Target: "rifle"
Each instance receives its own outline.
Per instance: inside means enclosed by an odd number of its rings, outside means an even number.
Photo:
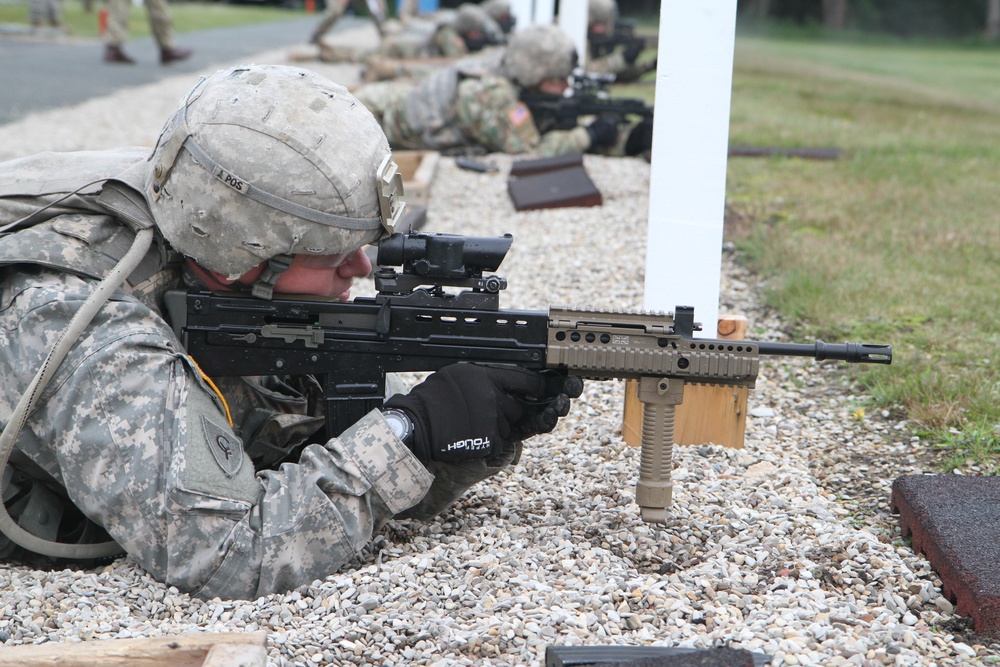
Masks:
[[[614,74],[596,74],[577,71],[572,75],[572,86],[563,94],[544,93],[533,91],[521,91],[520,98],[530,110],[539,132],[543,134],[553,130],[568,130],[577,127],[580,116],[595,116],[609,118],[619,125],[637,116],[645,120],[652,120],[654,109],[643,100],[635,98],[612,98],[608,90],[608,84],[614,80]]]
[[[635,21],[618,19],[615,23],[614,30],[610,33],[602,33],[588,32],[589,58],[600,58],[612,52],[619,46],[624,46],[626,51],[631,47],[638,52],[647,47],[646,39],[635,34]]]
[[[261,300],[238,294],[197,291],[167,293],[166,304],[174,328],[189,353],[208,376],[315,375],[324,388],[326,436],[335,436],[385,401],[385,373],[433,371],[456,362],[509,364],[550,373],[577,375],[590,380],[637,379],[643,410],[640,471],[636,494],[644,521],[664,523],[672,500],[671,465],[675,405],[680,404],[687,383],[754,387],[760,355],[790,355],[859,363],[891,364],[892,346],[860,344],[793,344],[694,338],[698,329],[691,307],[677,307],[673,314],[551,307],[546,311],[499,309],[499,292],[507,287],[507,280],[494,274],[513,242],[511,234],[500,237],[469,237],[449,234],[397,233],[378,244],[375,297],[359,297],[347,302],[305,298]]]

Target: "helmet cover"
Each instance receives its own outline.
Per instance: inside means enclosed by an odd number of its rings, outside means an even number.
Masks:
[[[485,0],[480,6],[491,18],[499,24],[505,33],[509,33],[513,27],[515,20],[512,13],[512,9],[509,0]]]
[[[555,25],[534,25],[517,32],[509,41],[503,57],[502,69],[504,74],[520,86],[526,88],[534,87],[547,78],[567,79],[577,65],[578,57],[574,43],[566,33]]]
[[[590,25],[597,24],[602,24],[606,26],[609,31],[613,29],[617,19],[618,11],[617,3],[613,0],[589,0],[588,13],[588,22]]]
[[[308,254],[327,255],[353,251],[382,237],[401,212],[401,185],[384,133],[371,113],[344,88],[309,70],[286,66],[246,65],[220,71],[198,82],[165,125],[148,163],[144,190],[158,228],[174,248],[204,267],[235,279],[264,261],[280,255]]]
[[[478,6],[466,3],[459,7],[452,23],[454,30],[463,36],[472,33],[479,33],[486,43],[497,44],[503,42],[503,31],[497,22],[486,12]]]

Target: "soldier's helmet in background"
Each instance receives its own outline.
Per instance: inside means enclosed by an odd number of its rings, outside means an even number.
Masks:
[[[382,238],[401,213],[401,178],[396,174],[387,140],[375,117],[346,89],[313,72],[288,66],[250,65],[222,70],[198,82],[166,123],[148,162],[144,187],[159,231],[173,247],[205,268],[236,278],[266,260],[282,255],[306,254],[327,255],[349,252]]]
[[[618,8],[615,0],[589,0],[589,16],[588,21],[589,25],[600,24],[604,25],[609,32],[613,30],[618,16]]]
[[[509,0],[487,0],[482,3],[481,7],[492,19],[498,23],[505,34],[509,34],[516,23],[516,19],[513,15]]]
[[[516,33],[510,38],[504,54],[501,66],[501,72],[522,88],[532,88],[548,78],[567,79],[578,64],[578,56],[574,43],[566,33],[555,25],[536,25],[524,29]]]
[[[489,45],[503,44],[506,38],[501,26],[481,7],[464,2],[458,9],[451,26],[465,41],[470,50],[477,50]]]

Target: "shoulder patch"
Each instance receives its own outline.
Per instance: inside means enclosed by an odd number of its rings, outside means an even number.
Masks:
[[[223,427],[216,424],[202,414],[201,419],[207,445],[215,460],[226,475],[231,478],[235,477],[239,472],[245,459],[242,440]]]
[[[530,117],[530,113],[527,107],[524,103],[518,103],[509,113],[509,118],[512,125],[516,127],[519,126]]]

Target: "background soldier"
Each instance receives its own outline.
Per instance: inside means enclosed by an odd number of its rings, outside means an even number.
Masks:
[[[387,17],[385,4],[384,0],[329,0],[325,10],[313,32],[310,38],[310,43],[321,44],[324,36],[339,20],[347,10],[348,6],[352,5],[356,13],[370,15],[380,35],[383,34],[384,27]]]
[[[175,47],[173,43],[173,26],[166,0],[143,0],[153,35],[160,51],[160,61],[163,65],[188,58],[192,53],[191,49]],[[116,64],[135,64],[134,60],[123,51],[122,47],[128,36],[127,24],[131,0],[109,0],[108,24],[105,42],[104,62]]]
[[[571,39],[556,26],[532,26],[514,34],[505,48],[476,59],[467,59],[440,70],[416,84],[382,82],[365,84],[353,92],[375,114],[393,147],[413,149],[424,148],[452,152],[503,152],[515,154],[529,152],[548,155],[609,149],[618,143],[618,125],[605,119],[598,119],[586,126],[540,134],[529,109],[518,97],[523,89],[560,94],[568,87],[568,78],[577,64],[577,54]]]
[[[365,64],[366,72],[365,79],[369,81],[424,74],[442,63],[442,59],[454,60],[489,46],[501,44],[506,40],[502,28],[486,11],[474,4],[464,3],[456,10],[442,10],[432,15],[414,18],[404,23],[394,22],[375,49],[363,50],[330,44],[324,41],[320,43],[320,60],[331,62],[360,62]],[[402,62],[425,59],[424,63]]]
[[[615,36],[619,13],[616,0],[589,0],[588,39],[590,56],[588,60],[586,70],[591,73],[614,74],[616,82],[630,82],[638,79],[647,72],[656,71],[656,60],[639,62],[638,58],[645,47],[644,39],[630,33],[620,42],[607,47],[603,41]]]

